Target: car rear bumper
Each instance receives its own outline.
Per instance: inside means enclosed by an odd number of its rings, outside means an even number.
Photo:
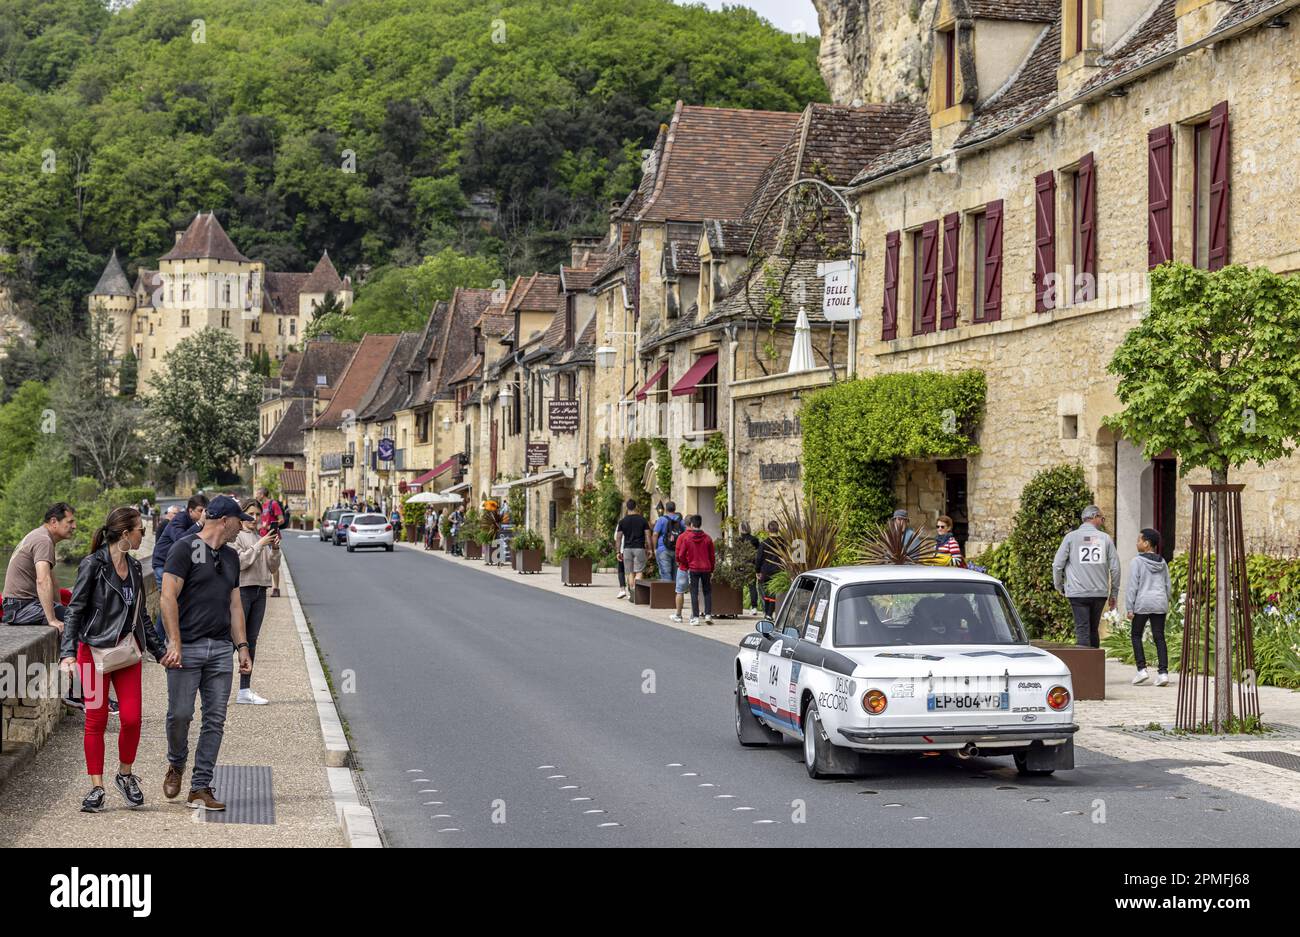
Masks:
[[[969,743],[981,748],[1017,748],[1039,741],[1046,745],[1061,744],[1071,739],[1079,727],[1073,723],[1041,726],[975,726],[931,729],[912,727],[888,728],[867,728],[839,727],[838,732],[852,747],[873,750],[937,750],[963,747]]]

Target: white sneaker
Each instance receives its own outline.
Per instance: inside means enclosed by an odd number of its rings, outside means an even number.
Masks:
[[[1149,679],[1149,672],[1145,669],[1140,669],[1132,680],[1132,684],[1136,686],[1137,685],[1145,684]]]
[[[683,616],[676,614],[672,614],[674,615],[670,615],[670,621],[677,623],[683,622]]]
[[[268,700],[259,696],[250,689],[242,689],[238,691],[237,702],[239,704],[266,705]]]
[[[627,591],[624,589],[617,594],[617,598],[622,599],[627,597],[628,595]]]
[[[698,617],[692,617],[690,620],[690,624],[694,626],[699,626],[702,620]]]
[[[707,625],[711,625],[714,617],[710,614],[705,614],[704,617],[704,623]]]
[[[1155,681],[1155,686],[1163,687],[1169,685],[1169,678],[1167,673],[1159,673]]]

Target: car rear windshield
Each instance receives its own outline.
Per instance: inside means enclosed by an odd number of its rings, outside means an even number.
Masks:
[[[388,523],[385,517],[375,514],[357,515],[352,522],[355,526],[365,526],[384,525]]]
[[[862,583],[847,585],[840,589],[836,602],[834,632],[836,647],[848,647],[951,644],[1023,644],[1027,640],[1003,589],[995,583],[947,582],[917,582]]]
[[[343,509],[333,509],[326,512],[325,518],[332,521],[337,521],[345,512]]]

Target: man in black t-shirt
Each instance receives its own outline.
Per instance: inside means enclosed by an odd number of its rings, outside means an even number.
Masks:
[[[630,498],[627,502],[627,513],[619,522],[616,528],[616,549],[619,560],[623,562],[627,577],[627,587],[630,601],[635,603],[637,578],[646,568],[647,556],[647,536],[650,526],[645,517],[638,512],[636,501]]]
[[[215,799],[210,783],[219,753],[233,677],[232,653],[238,652],[240,674],[252,672],[239,589],[239,561],[237,552],[227,545],[237,537],[242,521],[253,521],[232,498],[222,495],[207,504],[203,528],[178,540],[169,551],[163,570],[161,609],[167,637],[167,651],[161,662],[167,667],[168,693],[167,731],[169,767],[162,786],[167,799],[178,796],[188,755],[189,728],[193,719],[196,693],[202,697],[202,718],[187,806],[224,811],[225,805]]]

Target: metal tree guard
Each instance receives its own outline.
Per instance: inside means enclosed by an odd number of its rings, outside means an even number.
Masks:
[[[1180,662],[1176,727],[1188,731],[1203,731],[1207,724],[1219,732],[1233,715],[1232,693],[1211,692],[1214,674],[1227,675],[1228,682],[1236,687],[1236,711],[1240,718],[1260,717],[1256,683],[1250,604],[1241,511],[1241,493],[1245,485],[1190,485],[1193,494],[1192,523],[1182,655]],[[1215,646],[1217,600],[1224,597],[1228,615],[1229,648],[1226,665],[1214,655],[1223,651]]]

